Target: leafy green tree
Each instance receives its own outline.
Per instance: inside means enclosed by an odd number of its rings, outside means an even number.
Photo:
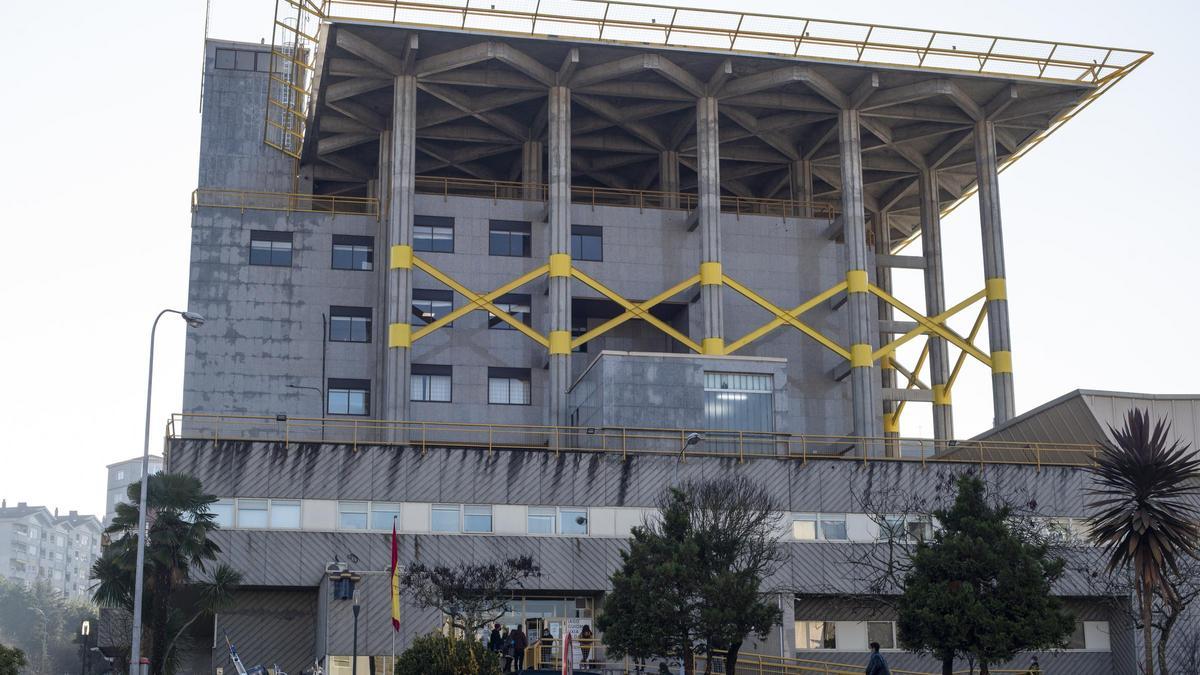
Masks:
[[[598,621],[606,643],[615,654],[639,657],[660,656],[682,660],[687,674],[694,670],[694,653],[707,653],[706,668],[711,670],[714,650],[726,650],[725,673],[735,673],[738,653],[748,634],[765,638],[782,614],[776,605],[764,600],[762,585],[781,558],[776,527],[777,506],[766,491],[741,476],[701,482],[691,482],[665,492],[658,502],[663,519],[634,529],[630,548],[622,553],[622,567],[612,575],[613,590]]]
[[[24,653],[19,649],[15,647],[6,647],[0,644],[0,675],[18,675],[18,673],[26,664],[26,659]]]
[[[931,654],[943,662],[943,673],[952,673],[954,657],[972,658],[981,665],[981,673],[987,673],[990,665],[1012,659],[1018,651],[1061,647],[1074,628],[1074,617],[1063,609],[1061,600],[1051,594],[1051,586],[1064,573],[1064,560],[1050,556],[1047,544],[1033,542],[1015,532],[1010,522],[1011,510],[1008,506],[988,504],[982,480],[968,473],[958,478],[956,500],[950,508],[933,511],[942,526],[929,543],[919,541],[912,552],[910,569],[905,577],[903,592],[897,604],[899,641],[909,651]]]
[[[143,606],[143,622],[152,675],[171,671],[178,639],[195,621],[228,605],[242,575],[225,564],[211,565],[221,549],[209,537],[218,527],[209,508],[218,498],[204,492],[198,479],[187,475],[160,473],[148,477],[148,544],[145,555]],[[93,566],[91,576],[97,582],[93,599],[103,607],[133,610],[140,493],[140,483],[132,483],[128,489],[129,504],[118,504],[113,522],[106,530],[111,540]],[[187,588],[194,591],[198,600],[192,603],[181,591]]]
[[[1092,469],[1095,485],[1089,493],[1097,498],[1087,505],[1095,511],[1089,519],[1093,540],[1109,554],[1108,573],[1127,570],[1132,572],[1141,609],[1145,674],[1153,673],[1153,632],[1152,607],[1156,593],[1168,606],[1179,603],[1179,593],[1171,579],[1180,573],[1179,562],[1183,557],[1196,557],[1200,535],[1200,512],[1195,505],[1200,479],[1200,460],[1184,442],[1168,440],[1171,425],[1163,418],[1152,425],[1147,411],[1134,409],[1129,412],[1121,429],[1109,428],[1116,443],[1101,438],[1103,450]],[[1161,675],[1166,675],[1165,658]]]
[[[410,647],[398,656],[394,675],[497,675],[501,674],[499,658],[496,654],[487,650],[484,645],[475,640],[457,640],[437,633],[415,638]]]
[[[73,672],[78,668],[80,653],[78,640],[81,623],[87,619],[95,625],[97,615],[95,607],[88,603],[67,600],[62,593],[54,590],[46,580],[40,580],[27,587],[23,583],[0,579],[0,641],[16,646],[26,654],[30,674]]]

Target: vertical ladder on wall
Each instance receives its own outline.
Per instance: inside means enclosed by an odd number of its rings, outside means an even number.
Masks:
[[[264,143],[298,160],[301,154],[305,131],[320,20],[320,8],[311,0],[276,0],[271,46],[271,67],[269,75],[264,130]]]

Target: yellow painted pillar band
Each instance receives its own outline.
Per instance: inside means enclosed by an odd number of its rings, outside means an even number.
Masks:
[[[571,273],[572,262],[569,254],[561,253],[557,253],[549,255],[549,277],[569,277]]]
[[[700,266],[700,285],[721,285],[723,282],[723,277],[722,266],[720,262],[702,262]]]
[[[993,374],[1006,373],[1013,373],[1011,351],[993,351],[990,356],[991,360]]]
[[[870,344],[859,343],[851,345],[850,351],[851,355],[851,368],[864,367],[872,367],[874,359],[872,357],[873,350]]]
[[[986,297],[988,301],[1007,300],[1006,282],[1005,278],[999,277],[987,279],[985,283]]]
[[[951,405],[951,395],[945,384],[936,384],[932,386],[933,402],[936,405]]]
[[[890,358],[886,356],[880,359],[880,367],[883,369],[893,369],[896,367],[893,363]]]
[[[569,354],[571,350],[571,336],[570,331],[559,330],[549,331],[549,353],[552,355]]]
[[[710,337],[702,339],[702,353],[706,355],[724,355],[725,351],[724,342],[723,338]]]
[[[862,292],[868,292],[869,281],[867,272],[864,270],[851,270],[846,273],[847,292],[851,293]]]
[[[410,269],[413,264],[413,250],[411,246],[405,245],[393,245],[390,250],[390,269]]]
[[[895,414],[889,413],[883,414],[883,429],[885,433],[899,433],[900,429],[899,420]]]
[[[411,347],[411,328],[410,324],[404,323],[394,323],[389,325],[388,336],[388,344],[389,348],[407,348]]]

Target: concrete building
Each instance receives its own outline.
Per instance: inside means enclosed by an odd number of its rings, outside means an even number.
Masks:
[[[140,481],[142,472],[142,456],[132,458],[111,464],[107,466],[105,509],[103,524],[106,527],[111,524],[117,504],[127,502],[127,492],[129,485]],[[162,470],[163,457],[156,455],[151,455],[149,459],[149,471],[152,475]]]
[[[195,475],[217,496],[222,556],[247,576],[236,605],[216,619],[249,662],[277,663],[289,673],[321,661],[332,675],[350,673],[350,603],[333,598],[327,567],[361,573],[363,667],[383,670],[390,650],[387,570],[391,524],[400,530],[401,559],[449,563],[531,553],[544,572],[517,595],[504,622],[560,633],[595,620],[629,529],[652,516],[661,490],[684,480],[740,472],[767,486],[780,504],[787,561],[771,579],[785,622],[754,652],[862,664],[869,639],[885,644],[894,666],[932,670],[933,663],[895,650],[894,615],[853,602],[866,588],[852,561],[901,520],[912,538],[929,530],[929,517],[878,504],[878,494],[937,495],[956,472],[979,469],[1008,497],[1039,505],[1037,517],[1068,532],[1080,517],[1098,425],[1043,440],[954,440],[952,388],[967,361],[989,368],[997,434],[1021,424],[1014,398],[998,174],[1145,60],[1149,53],[834,22],[571,0],[572,10],[547,15],[513,3],[428,9],[367,0],[356,3],[281,3],[272,46],[209,40],[206,49],[199,185],[193,196],[190,308],[209,320],[188,336],[183,413],[174,418],[165,468]],[[1124,598],[1104,597],[1079,573],[1059,584],[1079,622],[1068,648],[1041,656],[1050,673],[1132,673],[1136,643]],[[981,290],[965,299],[945,297],[939,217],[973,194],[979,198],[982,241]],[[932,403],[934,439],[900,438],[899,418],[908,402]],[[398,647],[440,625],[440,618],[405,601]],[[894,268],[922,270],[924,297],[901,300],[889,292]],[[192,672],[231,667],[221,648],[189,653]],[[917,363],[902,363],[895,349],[914,340],[925,346]],[[217,627],[200,626],[195,643],[209,645]],[[1096,552],[1081,544],[1070,555],[1086,564]]]
[[[81,515],[75,510],[61,517],[56,509],[52,512],[45,506],[31,506],[24,502],[10,507],[5,500],[0,506],[0,577],[28,584],[44,581],[55,591],[72,600],[90,602],[89,576],[92,563],[99,556],[101,528],[99,520],[95,516]]]

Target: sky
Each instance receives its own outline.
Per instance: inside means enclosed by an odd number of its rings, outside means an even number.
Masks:
[[[206,8],[204,0],[124,0],[112,3],[34,2],[6,6],[5,36],[0,45],[0,226],[0,498],[102,514],[107,464],[141,454],[150,325],[160,308],[186,308],[191,194],[197,179],[200,83]],[[696,6],[1004,35],[1153,50],[1153,58],[1001,176],[1017,406],[1022,412],[1077,388],[1163,393],[1199,393],[1200,357],[1191,348],[1200,333],[1195,260],[1200,244],[1197,209],[1189,205],[1200,187],[1196,137],[1192,132],[1200,58],[1194,28],[1200,21],[1200,3],[1097,0],[1088,3],[1024,0],[989,3],[938,0],[818,3],[772,0],[690,0]],[[978,206],[972,199],[943,221],[948,306],[982,288]],[[151,434],[151,452],[161,452],[165,421],[181,408],[185,324],[167,316],[159,326]],[[269,42],[274,0],[211,0],[210,37]],[[967,365],[955,389],[956,435],[965,437],[991,427],[990,376],[982,364]],[[929,436],[928,406],[910,404],[902,422],[904,435]],[[920,305],[920,276],[898,271],[899,293]]]

